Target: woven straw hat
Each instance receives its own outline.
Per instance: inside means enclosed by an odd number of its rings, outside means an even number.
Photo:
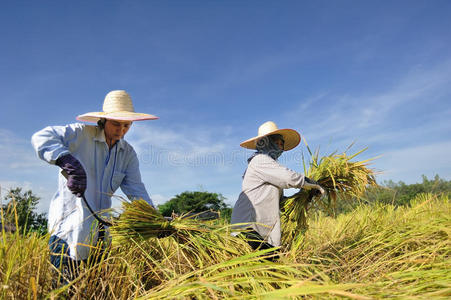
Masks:
[[[279,129],[275,123],[271,121],[267,121],[259,127],[257,136],[247,140],[241,143],[240,146],[249,149],[256,149],[256,142],[261,138],[265,136],[276,134],[280,134],[283,138],[285,143],[284,144],[284,151],[290,150],[296,147],[300,143],[301,139],[300,134],[296,131],[292,129]]]
[[[122,121],[134,121],[149,120],[158,119],[158,117],[153,115],[141,113],[136,113],[133,106],[132,101],[129,95],[126,91],[122,90],[115,90],[108,93],[104,99],[103,108],[103,112],[91,112],[80,115],[75,118],[80,121],[95,122],[102,118],[117,120]]]

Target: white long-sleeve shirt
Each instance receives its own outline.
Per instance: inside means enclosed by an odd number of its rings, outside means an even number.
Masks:
[[[125,140],[121,139],[110,149],[106,143],[104,131],[96,126],[75,123],[65,126],[49,126],[33,135],[31,140],[39,158],[53,165],[59,157],[70,154],[79,160],[84,168],[87,175],[87,188],[85,192],[85,197],[92,209],[96,212],[111,208],[111,197],[119,187],[129,199],[142,198],[153,205],[141,179],[137,155],[132,147]],[[58,183],[58,189],[51,200],[48,218],[49,231],[68,243],[71,257],[76,260],[87,259],[89,252],[89,247],[83,246],[91,244],[97,240],[97,231],[95,227],[96,221],[81,198],[76,196],[68,189],[66,178],[60,173]]]
[[[303,174],[297,173],[283,166],[267,155],[263,154],[258,154],[251,160],[245,173],[242,185],[242,190],[232,212],[231,224],[247,223],[251,223],[250,226],[243,225],[243,227],[251,227],[256,231],[269,243],[274,246],[280,246],[281,236],[281,227],[280,220],[279,201],[283,193],[283,189],[294,188],[302,188],[305,182]]]

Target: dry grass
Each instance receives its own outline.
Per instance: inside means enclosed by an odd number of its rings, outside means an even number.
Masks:
[[[18,233],[13,234],[2,232],[0,246],[0,299],[40,299],[47,295],[51,287],[51,266],[48,260],[49,252],[47,245],[48,240],[47,236],[42,237],[33,233],[23,236]]]
[[[386,205],[361,206],[349,214],[341,215],[336,218],[326,217],[320,214],[310,220],[310,227],[305,236],[303,246],[291,260],[306,263],[314,263],[320,266],[324,273],[335,282],[345,282],[364,283],[362,287],[354,290],[358,293],[380,298],[390,296],[404,297],[411,296],[420,296],[431,300],[430,292],[438,296],[451,295],[451,217],[451,205],[448,197],[429,194],[421,194],[412,203],[412,208]]]
[[[282,205],[282,213],[281,217],[282,229],[282,243],[286,250],[296,250],[300,245],[303,239],[303,234],[308,227],[307,220],[308,211],[313,207],[326,211],[333,212],[336,205],[338,195],[341,201],[350,201],[354,199],[358,199],[365,191],[368,186],[376,184],[374,171],[368,167],[368,163],[372,160],[354,161],[351,160],[366,150],[364,149],[350,156],[346,152],[339,154],[334,153],[319,159],[318,151],[312,156],[306,176],[317,181],[326,190],[326,195],[320,198],[315,196],[312,191],[302,190],[285,201]]]
[[[70,294],[76,299],[105,299],[214,298],[267,298],[271,299],[284,297],[326,299],[337,298],[365,299],[391,297],[404,298],[412,297],[428,299],[449,297],[451,289],[451,229],[451,204],[448,197],[426,194],[418,197],[411,208],[405,207],[395,208],[390,205],[361,206],[349,213],[334,218],[320,213],[311,215],[308,229],[299,248],[283,253],[279,261],[272,262],[261,259],[264,252],[252,252],[244,241],[231,237],[228,225],[203,225],[208,231],[195,231],[181,242],[175,235],[163,238],[131,239],[123,245],[113,244],[107,254],[81,267],[80,275],[70,285],[57,290],[51,290],[51,266],[48,260],[47,236],[41,237],[34,235],[2,234],[0,248],[0,283],[2,287],[0,297],[6,299],[62,298]]]

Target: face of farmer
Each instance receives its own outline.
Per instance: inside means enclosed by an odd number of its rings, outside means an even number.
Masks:
[[[275,138],[277,139],[274,139],[274,143],[278,146],[280,150],[284,150],[284,140],[279,138]]]
[[[104,126],[105,136],[108,145],[111,147],[119,140],[122,139],[130,128],[132,123],[131,121],[123,121],[111,120],[107,119]]]

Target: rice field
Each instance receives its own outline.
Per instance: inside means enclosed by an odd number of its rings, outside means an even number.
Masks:
[[[282,203],[283,245],[276,254],[267,250],[252,251],[244,239],[230,236],[231,227],[225,220],[202,222],[180,217],[170,223],[143,201],[125,202],[122,215],[115,220],[111,229],[112,243],[93,247],[93,255],[86,264],[82,264],[78,276],[68,284],[56,287],[52,282],[56,275],[64,276],[49,263],[48,235],[8,233],[3,230],[0,240],[0,299],[249,299],[378,299],[382,298],[413,299],[446,299],[451,297],[451,205],[448,195],[419,194],[408,207],[396,207],[386,204],[361,205],[349,213],[334,216],[329,211],[336,201],[357,201],[367,186],[376,184],[373,171],[367,167],[368,161],[354,161],[355,155],[330,154],[320,159],[313,155],[306,174],[319,181],[327,190],[327,197],[320,198],[302,191]],[[95,251],[107,246],[108,251]],[[272,261],[264,258],[279,256]]]
[[[48,261],[47,236],[10,234],[3,232],[0,244],[0,277],[1,283],[0,298],[5,299],[35,299],[69,297],[76,299],[130,299],[191,298],[208,299],[303,298],[334,299],[338,298],[367,299],[381,298],[444,299],[451,296],[451,205],[448,197],[429,194],[419,195],[411,207],[394,207],[390,205],[361,206],[349,213],[333,218],[320,213],[314,214],[308,219],[309,227],[304,233],[299,248],[281,252],[279,259],[273,262],[261,258],[266,252],[252,252],[245,242],[229,235],[230,230],[228,224],[206,224],[206,231],[190,232],[181,241],[177,235],[161,238],[134,239],[127,243],[117,244],[113,243],[108,254],[100,257],[99,261],[81,267],[80,275],[69,285],[52,290],[52,275],[56,272]]]

